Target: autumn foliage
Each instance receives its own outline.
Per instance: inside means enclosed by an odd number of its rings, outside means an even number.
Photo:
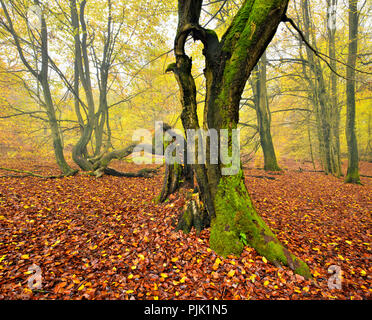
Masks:
[[[271,174],[255,168],[245,168],[246,181],[255,205],[266,222],[286,246],[310,266],[314,280],[306,280],[287,269],[278,268],[247,246],[240,258],[231,256],[225,259],[215,254],[208,246],[209,230],[205,230],[197,237],[194,231],[187,235],[175,231],[175,222],[185,203],[183,192],[172,196],[165,204],[155,204],[153,199],[161,190],[162,172],[151,178],[120,178],[105,176],[99,179],[83,175],[59,179],[19,178],[0,178],[0,299],[244,299],[368,299],[371,295],[371,252],[370,233],[371,227],[370,210],[372,183],[371,178],[362,178],[363,186],[344,184],[341,179],[314,172],[299,172],[295,162],[282,163],[284,171],[279,174]],[[12,162],[13,167],[27,167],[36,172],[47,174],[58,172],[54,164],[40,166],[37,162],[28,161]],[[29,290],[28,281],[31,274],[28,268],[34,264],[41,268],[42,286],[40,290]],[[330,290],[328,284],[331,275],[327,269],[334,264],[342,269],[342,288]],[[139,168],[135,165],[115,163],[118,169],[133,171]],[[362,163],[361,172],[372,172],[371,163]]]

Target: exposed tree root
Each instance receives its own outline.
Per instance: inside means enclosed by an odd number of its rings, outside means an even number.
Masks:
[[[186,203],[184,207],[184,211],[179,216],[177,225],[176,230],[182,230],[186,234],[190,232],[194,226],[198,235],[204,228],[210,227],[210,219],[207,212],[201,203],[199,199],[199,194],[193,194],[190,200]]]
[[[104,174],[105,174],[118,177],[141,177],[148,178],[157,173],[161,166],[160,166],[156,168],[145,168],[140,170],[136,172],[120,172],[112,168],[105,168],[104,170]]]
[[[71,172],[67,174],[55,175],[46,176],[35,173],[30,171],[24,170],[12,169],[8,168],[0,167],[0,170],[2,170],[10,172],[14,172],[24,174],[22,175],[18,175],[0,176],[3,177],[9,177],[20,178],[27,177],[31,176],[44,179],[54,179],[66,177],[75,175],[78,171],[78,170],[71,171]]]

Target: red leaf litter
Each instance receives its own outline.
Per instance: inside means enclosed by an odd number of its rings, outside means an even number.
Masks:
[[[98,179],[82,174],[72,177],[56,179],[0,177],[0,299],[219,299],[370,299],[372,291],[371,238],[371,212],[372,178],[361,177],[362,185],[350,185],[335,177],[318,172],[299,171],[292,164],[279,174],[269,173],[253,168],[245,169],[247,187],[260,214],[284,244],[310,266],[313,276],[313,280],[307,280],[288,269],[277,267],[247,246],[240,257],[219,257],[209,247],[209,230],[205,230],[197,237],[194,231],[187,235],[173,230],[185,202],[182,190],[160,206],[152,200],[160,193],[162,182],[162,171],[151,178],[121,178],[106,176]],[[58,173],[53,164],[39,164],[30,160],[8,162],[4,160],[1,166],[43,173]],[[137,171],[140,167],[125,163],[115,163],[116,168],[125,171]],[[362,163],[361,172],[371,176],[372,163]],[[10,173],[0,171],[0,176]]]

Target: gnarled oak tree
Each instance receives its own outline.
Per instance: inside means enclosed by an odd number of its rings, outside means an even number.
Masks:
[[[191,72],[192,60],[185,52],[186,39],[191,35],[196,40],[200,40],[204,46],[206,89],[203,129],[229,130],[236,129],[239,121],[239,105],[243,90],[252,70],[270,42],[286,12],[288,0],[245,0],[225,33],[220,40],[214,31],[203,28],[199,23],[203,0],[178,0],[179,22],[174,47],[176,62],[168,66],[167,71],[173,71],[179,85],[183,110],[181,116],[184,129],[199,130],[195,82]],[[241,253],[245,244],[252,246],[259,253],[274,263],[288,266],[296,272],[306,277],[312,277],[307,265],[287,250],[278,240],[259,215],[253,205],[244,182],[244,175],[242,169],[235,175],[222,175],[223,163],[215,164],[208,162],[204,164],[196,164],[192,165],[198,185],[200,198],[210,219],[201,219],[211,222],[210,247],[223,256]],[[182,222],[192,222],[186,209]],[[207,144],[207,155],[211,146]],[[230,139],[229,148],[233,147]]]

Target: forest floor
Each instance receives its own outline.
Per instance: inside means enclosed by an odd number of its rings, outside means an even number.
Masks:
[[[162,170],[151,178],[121,178],[106,176],[98,179],[83,175],[58,179],[0,177],[0,299],[236,299],[372,299],[371,215],[372,207],[372,178],[361,178],[363,185],[344,184],[343,180],[317,172],[298,171],[299,164],[293,161],[281,162],[285,170],[279,174],[271,174],[255,168],[245,168],[246,182],[256,207],[264,219],[290,250],[310,265],[314,280],[306,280],[287,269],[274,266],[248,246],[240,257],[219,258],[208,246],[209,230],[205,230],[197,237],[194,230],[188,235],[174,231],[174,224],[185,202],[182,192],[172,196],[166,203],[158,205],[152,202],[162,187]],[[27,160],[21,161],[2,160],[0,166],[29,170],[45,174],[58,173],[54,165]],[[337,274],[327,273],[330,267],[342,272],[340,289],[330,289],[329,284],[336,283]],[[137,171],[139,167],[126,163],[116,163],[116,168],[127,171]],[[27,283],[41,275],[41,288],[31,291]],[[372,163],[361,163],[361,174],[372,175]],[[301,165],[302,170],[310,170],[309,165]],[[0,171],[0,176],[13,173]]]

